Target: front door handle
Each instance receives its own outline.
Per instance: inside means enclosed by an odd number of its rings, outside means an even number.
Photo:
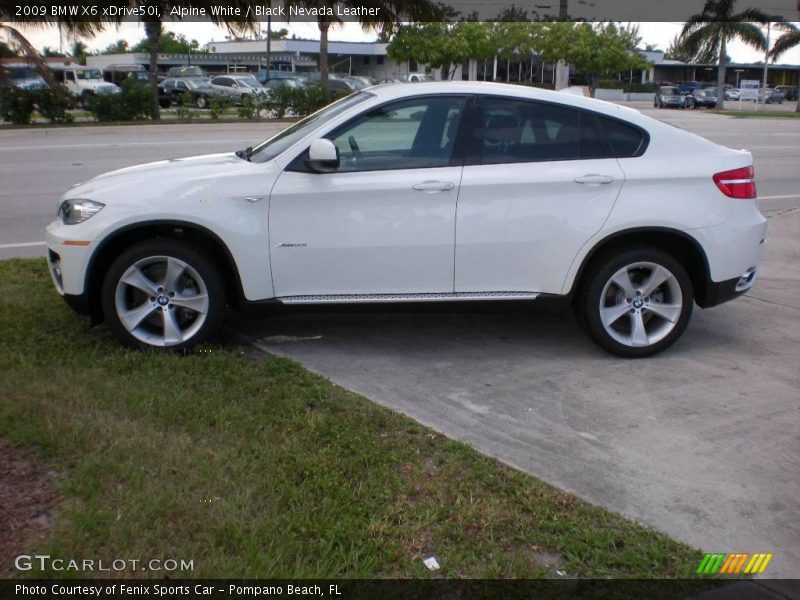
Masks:
[[[593,185],[608,184],[614,181],[614,177],[608,175],[590,174],[586,174],[588,175],[581,176],[574,179],[575,182],[581,184]]]
[[[412,186],[414,190],[429,193],[452,190],[455,187],[453,182],[448,182],[429,180]]]

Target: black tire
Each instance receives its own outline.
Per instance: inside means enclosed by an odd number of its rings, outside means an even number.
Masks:
[[[92,94],[88,92],[85,92],[81,94],[80,100],[81,108],[88,111],[90,108]]]
[[[655,247],[641,246],[628,249],[621,249],[605,253],[591,263],[583,277],[575,303],[576,315],[580,324],[594,342],[611,353],[624,358],[642,358],[654,355],[664,350],[676,341],[686,328],[692,313],[694,297],[691,281],[684,267],[671,255]],[[674,321],[661,317],[655,312],[650,312],[651,297],[623,294],[621,288],[611,282],[612,278],[622,270],[638,264],[658,265],[673,277],[651,290],[653,309],[663,302],[662,306],[676,307],[679,303],[680,308],[672,308]],[[633,290],[641,291],[648,275],[648,267],[641,266],[625,271]],[[601,300],[608,309],[620,305],[624,310],[609,327],[615,333],[611,334],[603,323],[601,315]],[[634,334],[633,330],[638,311],[640,315],[638,322],[646,329],[651,328],[645,337],[654,339],[652,343],[633,345]],[[635,282],[634,277],[642,277],[642,281]],[[631,301],[639,305],[635,310]],[[625,344],[619,338],[628,338]]]
[[[226,294],[224,281],[215,262],[196,247],[182,241],[170,239],[157,239],[137,243],[120,254],[109,267],[101,289],[101,301],[107,325],[125,346],[142,349],[187,350],[213,336],[221,326],[226,312]],[[138,286],[128,285],[119,290],[118,285],[126,272],[138,263],[147,265],[140,269],[155,290],[149,299]],[[132,330],[123,323],[117,308],[119,302],[126,304],[130,301],[133,309],[150,308],[148,315]],[[174,264],[184,264],[180,277],[175,277],[175,289],[162,289],[168,278],[167,262],[161,259],[173,259]],[[167,312],[171,323],[176,324],[180,337],[168,339],[167,326]],[[195,302],[203,311],[187,308],[186,301]]]
[[[198,108],[203,109],[207,107],[208,105],[208,101],[207,97],[203,95],[199,95],[197,98],[197,102],[196,103]]]

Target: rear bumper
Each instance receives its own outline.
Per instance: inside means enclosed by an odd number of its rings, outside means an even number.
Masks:
[[[752,270],[750,285],[743,289],[740,284],[742,278],[735,278],[720,282],[716,282],[709,280],[703,293],[698,293],[696,298],[698,305],[702,308],[707,308],[715,306],[734,299],[747,292],[750,288],[755,280],[756,271]]]

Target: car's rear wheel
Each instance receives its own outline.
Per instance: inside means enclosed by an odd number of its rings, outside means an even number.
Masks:
[[[206,96],[202,95],[199,95],[197,99],[197,104],[198,108],[205,109],[208,105],[208,100]]]
[[[102,287],[102,304],[107,323],[121,341],[130,347],[147,348],[187,349],[213,336],[221,325],[225,311],[225,291],[223,281],[214,262],[192,246],[176,240],[151,240],[134,245],[120,255],[109,268]]]
[[[676,341],[686,328],[693,309],[693,292],[691,282],[683,266],[672,256],[657,248],[641,247],[633,249],[614,251],[595,262],[581,289],[576,308],[579,320],[594,341],[603,348],[616,355],[629,358],[647,357],[662,351]]]

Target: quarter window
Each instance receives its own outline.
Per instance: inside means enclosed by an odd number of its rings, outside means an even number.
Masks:
[[[370,111],[347,124],[329,136],[339,150],[341,162],[338,172],[440,167],[449,165],[453,152],[455,141],[465,102],[463,97],[444,96],[411,99],[388,104]]]
[[[613,155],[618,158],[638,156],[641,152],[645,143],[645,137],[641,130],[635,127],[614,119],[602,117],[597,117],[602,121]]]

